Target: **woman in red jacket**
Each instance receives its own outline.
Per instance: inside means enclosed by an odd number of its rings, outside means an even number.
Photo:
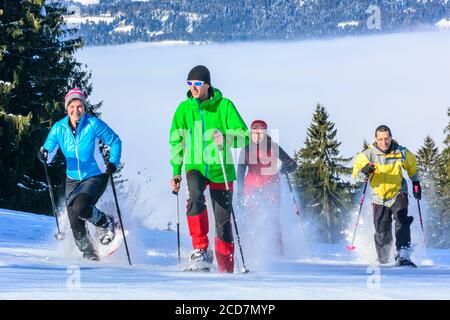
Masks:
[[[240,209],[245,212],[247,224],[251,224],[257,218],[266,220],[263,223],[274,227],[276,244],[278,248],[278,254],[283,255],[283,247],[280,226],[278,217],[280,208],[280,174],[287,174],[296,170],[297,166],[296,162],[276,143],[267,134],[267,123],[261,120],[254,120],[251,125],[251,141],[249,145],[242,149],[240,154],[237,174],[238,190],[238,202]],[[279,159],[282,163],[280,170],[279,168]]]

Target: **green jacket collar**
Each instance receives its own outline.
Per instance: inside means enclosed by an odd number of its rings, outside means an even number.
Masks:
[[[189,101],[192,106],[197,107],[201,109],[209,109],[214,106],[215,106],[219,103],[222,98],[222,94],[220,90],[211,86],[210,89],[210,97],[208,100],[202,101],[199,105],[199,100],[195,98],[193,98],[191,93],[189,90],[187,93],[187,101]]]

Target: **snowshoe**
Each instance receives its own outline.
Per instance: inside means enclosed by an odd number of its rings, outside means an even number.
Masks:
[[[402,247],[398,252],[395,258],[396,261],[395,266],[404,266],[408,267],[417,268],[417,266],[411,261],[410,257],[410,253],[411,249],[408,247]]]
[[[83,252],[83,258],[89,260],[96,261],[100,261],[100,259],[94,250],[90,250]]]
[[[202,272],[208,272],[210,271],[213,259],[213,255],[211,251],[209,250],[195,249],[191,255],[189,259],[189,266],[183,271]]]
[[[105,215],[105,220],[103,223],[96,227],[97,232],[97,236],[99,240],[102,245],[107,245],[114,239],[115,235],[115,224],[114,220],[111,216],[107,215]]]
[[[120,223],[117,220],[114,224],[114,228],[115,234],[114,238],[109,243],[105,244],[103,244],[97,247],[98,253],[99,255],[102,259],[112,255],[119,249],[124,241],[122,230]],[[125,236],[129,235],[129,230],[124,230]]]
[[[204,272],[206,273],[210,272],[210,268],[209,267],[205,267],[203,268],[197,269],[193,267],[190,266],[182,270],[185,272]]]
[[[417,265],[412,262],[411,260],[400,259],[396,261],[395,266],[400,267],[407,266],[405,267],[417,268]]]
[[[80,251],[83,252],[83,258],[94,261],[99,261],[100,259],[98,256],[88,235],[85,235],[76,240],[75,238],[75,242]]]

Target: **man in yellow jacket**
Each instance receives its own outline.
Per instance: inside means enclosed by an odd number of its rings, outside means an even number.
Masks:
[[[416,199],[421,199],[421,188],[418,180],[416,158],[408,149],[398,144],[392,137],[391,131],[386,125],[380,125],[375,132],[375,142],[355,158],[353,172],[353,177],[360,181],[368,180],[372,189],[373,216],[375,228],[375,242],[379,263],[384,264],[389,262],[392,242],[392,217],[395,221],[395,242],[397,253],[395,259],[397,265],[415,266],[410,257],[410,226],[414,218],[408,215],[408,185],[403,176],[404,169],[413,183],[413,194]]]

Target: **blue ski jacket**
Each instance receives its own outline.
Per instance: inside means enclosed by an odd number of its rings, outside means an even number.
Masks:
[[[43,147],[50,153],[54,151],[56,147],[60,147],[66,159],[66,173],[69,178],[76,180],[83,180],[102,173],[98,162],[97,162],[95,154],[99,154],[98,144],[100,140],[110,147],[110,155],[109,162],[114,163],[117,167],[120,163],[121,151],[121,141],[118,135],[104,122],[98,118],[87,114],[86,113],[80,120],[74,133],[69,124],[69,116],[67,116],[53,125],[50,131]]]

